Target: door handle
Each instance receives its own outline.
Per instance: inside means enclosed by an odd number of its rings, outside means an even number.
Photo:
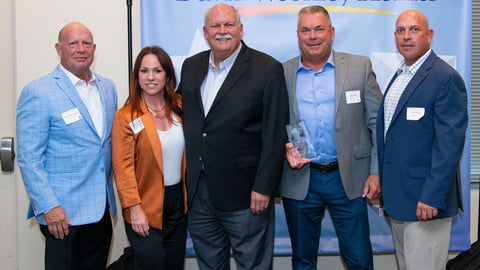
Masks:
[[[14,161],[15,157],[14,146],[14,138],[12,137],[2,137],[1,140],[0,156],[1,166],[1,170],[4,172],[12,172],[14,169]]]

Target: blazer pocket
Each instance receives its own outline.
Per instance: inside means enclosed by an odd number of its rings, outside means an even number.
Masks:
[[[260,156],[258,155],[254,155],[250,156],[243,156],[238,158],[237,161],[238,167],[241,168],[257,167],[260,159]]]
[[[371,155],[371,147],[369,146],[358,146],[354,148],[354,156],[356,159],[360,159],[370,157]]]

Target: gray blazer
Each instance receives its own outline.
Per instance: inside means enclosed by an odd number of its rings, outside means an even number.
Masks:
[[[335,139],[341,178],[345,192],[350,200],[361,196],[366,179],[371,174],[378,174],[378,165],[376,145],[376,123],[377,113],[382,95],[370,62],[369,58],[361,56],[337,52],[333,52],[334,56],[336,84],[335,113]],[[306,165],[301,170],[292,170],[285,158],[281,187],[281,196],[302,201],[307,196],[310,178],[310,166]],[[296,96],[296,76],[299,60],[299,55],[289,60],[283,64],[289,98],[290,122],[300,121]],[[346,92],[360,90],[361,102],[347,104]]]

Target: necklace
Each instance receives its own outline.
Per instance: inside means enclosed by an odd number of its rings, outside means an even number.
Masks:
[[[149,111],[155,118],[160,119],[164,118],[164,117],[159,115],[159,112],[161,112],[165,109],[163,107],[159,110],[155,110],[148,106],[147,107],[147,108]]]

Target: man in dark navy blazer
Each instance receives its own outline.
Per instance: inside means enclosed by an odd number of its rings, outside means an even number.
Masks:
[[[442,60],[429,48],[434,32],[429,27],[427,18],[420,12],[413,10],[408,10],[401,13],[396,22],[395,36],[397,48],[405,60],[387,88],[377,120],[377,144],[381,187],[385,210],[391,218],[393,236],[396,254],[400,269],[444,269],[447,261],[452,219],[462,207],[459,168],[459,162],[462,155],[468,118],[466,89],[463,79],[454,69]]]
[[[230,269],[230,250],[232,249],[237,265],[237,269],[271,269],[274,239],[274,211],[273,196],[278,193],[282,170],[286,134],[285,127],[288,120],[288,98],[282,65],[270,56],[250,48],[241,41],[243,29],[238,12],[234,7],[224,4],[218,4],[207,10],[203,32],[212,50],[205,51],[186,59],[182,67],[179,91],[183,98],[183,122],[186,145],[187,170],[186,177],[189,210],[188,224],[200,269]]]

